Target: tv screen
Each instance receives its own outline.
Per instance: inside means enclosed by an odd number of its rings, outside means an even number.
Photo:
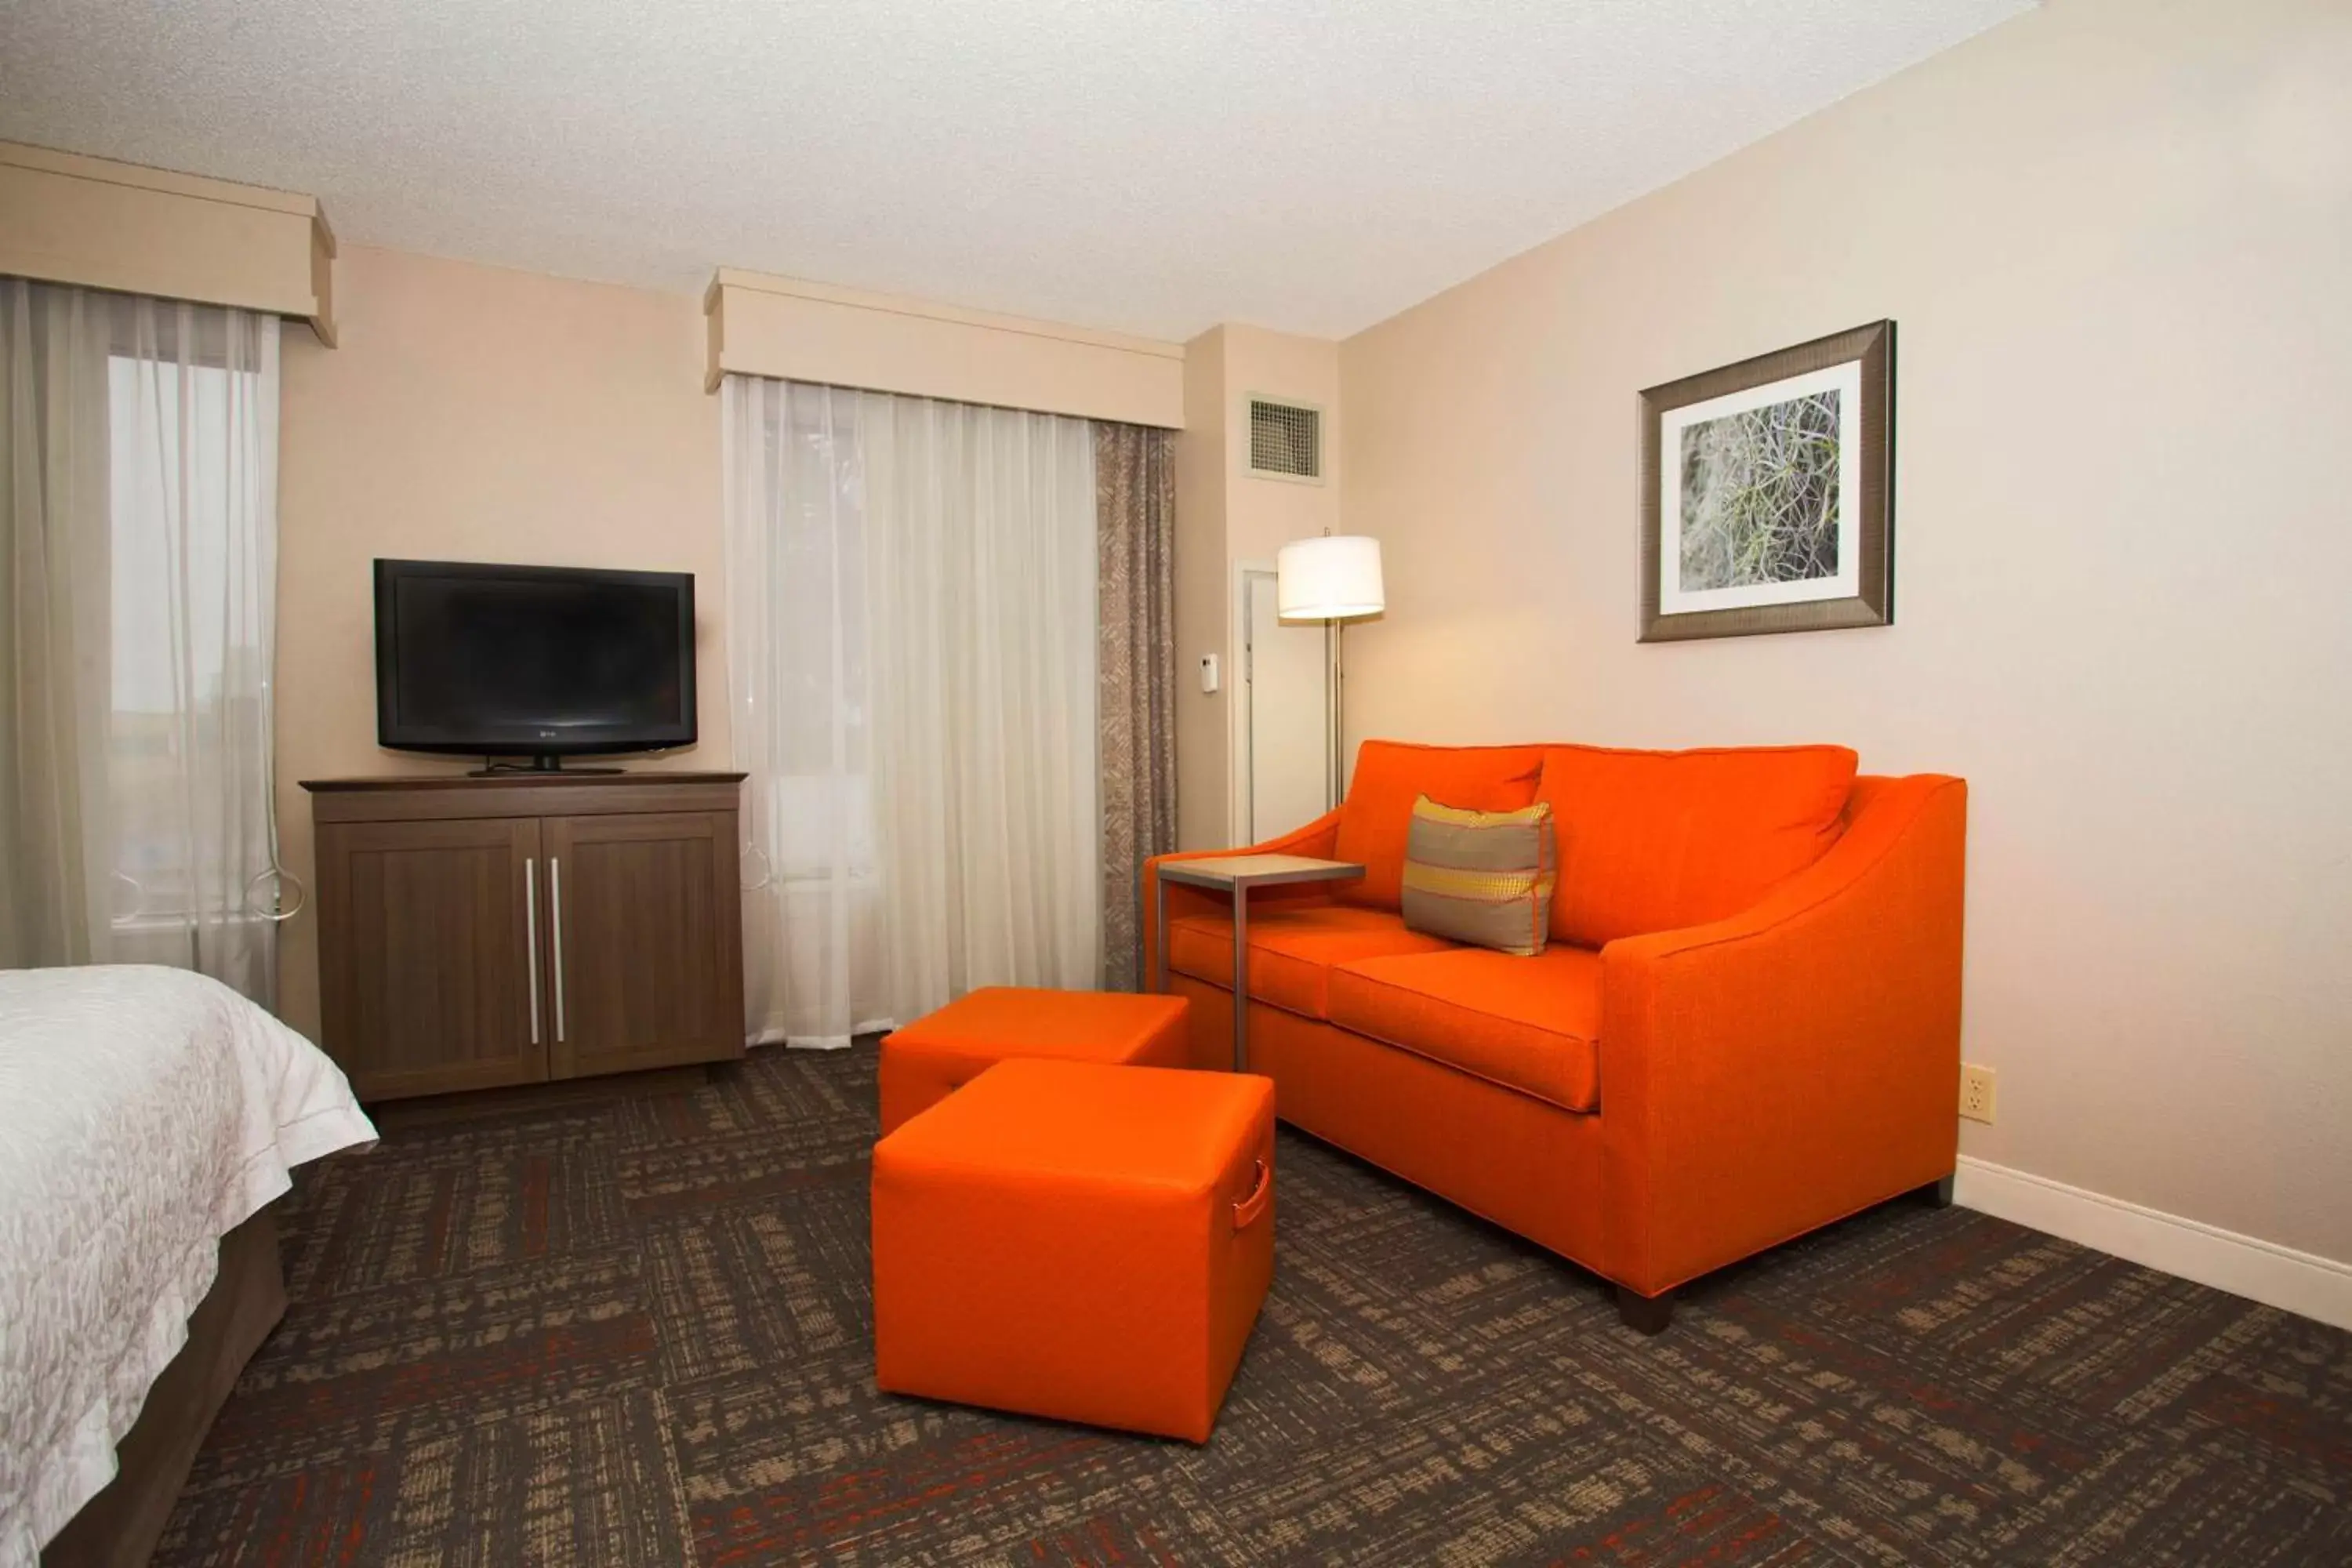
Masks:
[[[677,574],[377,560],[375,571],[379,743],[395,749],[551,758],[566,754],[655,749],[696,740],[693,576]]]

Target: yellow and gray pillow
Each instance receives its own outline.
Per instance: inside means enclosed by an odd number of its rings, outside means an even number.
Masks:
[[[1555,829],[1549,804],[1543,801],[1514,812],[1485,812],[1444,806],[1423,795],[1417,798],[1412,815],[1402,874],[1402,911],[1404,925],[1416,931],[1521,956],[1538,955],[1545,946],[1557,869]]]

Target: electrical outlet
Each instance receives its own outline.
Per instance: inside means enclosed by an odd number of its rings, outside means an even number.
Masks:
[[[1959,1093],[1959,1116],[1989,1124],[1995,1121],[1995,1097],[1996,1077],[1994,1068],[1979,1065],[1962,1063]]]

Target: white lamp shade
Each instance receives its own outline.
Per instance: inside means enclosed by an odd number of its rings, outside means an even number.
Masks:
[[[1380,614],[1386,607],[1379,541],[1369,536],[1327,535],[1297,541],[1281,547],[1277,558],[1277,613],[1282,620],[1332,620]]]

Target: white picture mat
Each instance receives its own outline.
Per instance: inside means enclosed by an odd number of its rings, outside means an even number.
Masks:
[[[1682,614],[1855,597],[1860,593],[1860,529],[1862,361],[1858,359],[1664,411],[1660,426],[1658,562],[1660,614]],[[1705,590],[1683,588],[1680,576],[1682,518],[1682,434],[1689,426],[1826,391],[1839,393],[1839,503],[1836,521],[1838,571],[1833,577]]]

